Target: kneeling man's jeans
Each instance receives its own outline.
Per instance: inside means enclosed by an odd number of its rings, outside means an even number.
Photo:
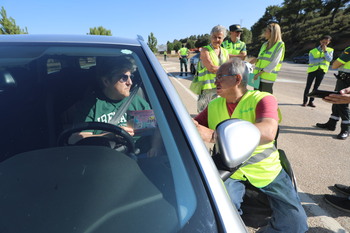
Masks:
[[[293,186],[290,178],[286,172],[282,168],[282,170],[275,180],[268,185],[259,189],[267,195],[272,211],[273,211],[270,222],[264,232],[273,233],[277,232],[290,233],[303,233],[308,230],[306,214],[302,206],[298,195]],[[240,208],[245,192],[245,187],[242,181],[229,178],[229,179],[224,182],[233,204],[235,205],[240,214],[242,214],[242,210]]]

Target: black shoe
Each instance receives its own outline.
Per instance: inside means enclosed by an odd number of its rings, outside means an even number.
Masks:
[[[348,212],[350,213],[350,201],[347,196],[347,198],[339,197],[331,195],[326,195],[328,194],[324,195],[325,201],[334,207],[343,211]]]
[[[306,107],[306,105],[308,104],[304,103],[300,106],[305,107]]]
[[[349,131],[341,131],[337,136],[336,138],[338,139],[345,140],[349,135]]]
[[[343,194],[348,195],[350,195],[350,186],[346,186],[341,184],[335,184],[334,187],[335,189]]]
[[[327,122],[328,123],[317,123],[316,126],[323,129],[327,129],[331,131],[335,131],[335,126],[332,125]]]
[[[309,102],[309,104],[307,106],[315,108],[317,106],[315,105],[311,102]]]
[[[182,72],[179,76],[183,76]]]

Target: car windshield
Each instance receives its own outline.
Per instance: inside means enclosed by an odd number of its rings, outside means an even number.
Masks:
[[[141,46],[63,43],[1,43],[0,48],[0,107],[3,112],[1,117],[0,164],[0,231],[5,232],[194,232],[218,232],[216,222],[206,190],[176,115],[171,108],[163,89]],[[129,134],[128,128],[133,128],[133,133]],[[115,95],[110,93],[116,90],[120,91]],[[110,123],[121,127],[111,127]]]

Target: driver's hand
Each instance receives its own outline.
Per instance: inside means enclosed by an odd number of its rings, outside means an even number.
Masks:
[[[120,126],[120,128],[121,128],[127,132],[132,136],[134,136],[134,129],[130,127],[124,126]]]

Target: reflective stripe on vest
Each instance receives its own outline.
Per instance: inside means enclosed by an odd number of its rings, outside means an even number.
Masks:
[[[216,88],[215,81],[216,74],[214,73],[209,72],[205,66],[203,65],[201,61],[199,61],[198,64],[198,81],[202,82],[203,83],[202,88],[202,90],[211,89],[212,89]],[[220,59],[219,58],[216,54],[213,48],[209,45],[208,46],[204,46],[204,48],[208,49],[211,61],[212,61],[215,66],[219,66],[224,63],[228,60],[228,52],[225,48],[221,48]]]
[[[266,158],[268,158],[271,154],[277,150],[275,146],[271,147],[273,148],[268,148],[261,153],[255,154],[255,155],[250,157],[241,167],[242,167],[253,164],[257,163],[261,161]]]
[[[230,177],[234,179],[244,180],[248,179],[251,184],[259,188],[264,187],[273,181],[278,175],[282,168],[280,163],[278,150],[274,147],[274,141],[263,145],[259,145],[255,150],[247,162]],[[236,118],[255,123],[255,112],[258,102],[264,97],[270,95],[269,93],[257,91],[247,91],[238,104],[233,112],[232,116],[229,116],[226,104],[226,99],[221,97],[215,99],[210,102],[208,106],[208,124],[209,128],[214,129],[216,128],[217,124],[227,119]]]
[[[327,73],[330,63],[325,58],[324,52],[319,50],[318,48],[315,48],[310,51],[310,52],[315,59],[324,58],[322,61],[312,64],[308,64],[308,69],[307,71],[308,73],[313,72],[319,69],[320,68],[326,73]],[[327,48],[326,50],[329,54],[329,52],[333,51],[333,49],[328,47]]]
[[[279,71],[281,68],[283,60],[284,60],[285,46],[283,41],[278,41],[280,42],[275,43],[275,45],[268,50],[266,51],[268,43],[269,42],[265,42],[262,46],[259,53],[258,60],[254,70],[254,74],[255,74],[259,73],[262,69],[268,66],[275,57],[280,48],[281,50],[282,48],[282,56],[278,64],[277,65],[270,73],[266,72],[262,73],[260,77],[262,79],[268,80],[273,82],[277,79],[277,75]]]
[[[226,40],[222,43],[222,47],[228,50],[229,54],[235,55],[239,55],[243,48],[244,48],[245,44],[244,42],[239,40],[235,43],[230,40]]]

